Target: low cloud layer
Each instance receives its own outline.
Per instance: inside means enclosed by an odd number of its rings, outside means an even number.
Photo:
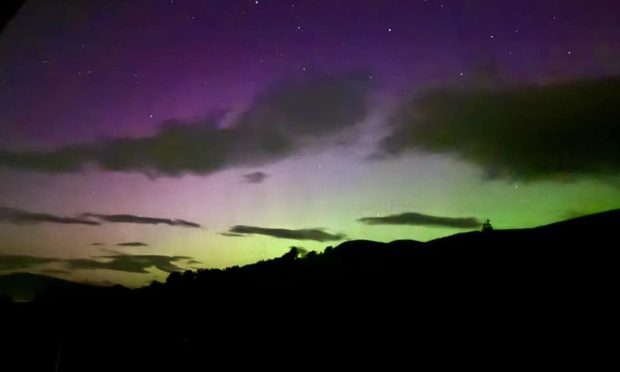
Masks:
[[[60,269],[42,269],[37,272],[44,274],[59,275],[70,275],[72,271]]]
[[[502,177],[516,179],[532,180],[545,178],[587,175],[603,176],[620,174],[620,106],[617,99],[620,95],[620,78],[607,78],[597,80],[568,82],[545,85],[518,86],[499,89],[465,87],[435,90],[417,96],[402,107],[392,118],[393,133],[381,144],[381,155],[388,156],[412,150],[421,152],[450,154],[479,165],[486,170],[489,177]]]
[[[40,257],[28,255],[0,255],[0,270],[11,270],[28,269],[37,266],[52,263],[57,261],[57,259],[53,258]]]
[[[256,234],[269,236],[277,238],[299,240],[311,240],[320,242],[335,241],[344,239],[347,237],[342,234],[333,234],[325,232],[323,229],[295,229],[273,228],[267,228],[242,225],[236,225],[230,229],[228,233],[224,233],[224,235],[231,236],[239,236]]]
[[[247,236],[245,234],[229,232],[222,232],[224,233],[220,233],[220,235],[228,237],[243,237]]]
[[[38,213],[6,207],[0,207],[0,222],[10,223],[19,225],[30,224],[51,223],[62,224],[95,225],[100,225],[100,222],[90,220],[86,218],[61,216],[44,213]]]
[[[149,245],[143,242],[139,242],[135,241],[137,242],[124,242],[116,244],[116,246],[129,247],[142,247],[147,246]]]
[[[196,228],[201,228],[201,225],[197,223],[180,219],[174,219],[154,217],[143,216],[127,214],[114,214],[110,215],[106,214],[85,213],[81,215],[86,218],[91,218],[110,223],[123,223],[146,224],[154,225],[163,224],[173,226]]]
[[[41,266],[54,263],[62,265],[69,270],[85,270],[104,269],[134,273],[147,273],[150,268],[155,268],[169,273],[184,270],[175,263],[182,261],[196,262],[191,257],[183,256],[143,255],[131,255],[119,253],[114,253],[109,255],[100,256],[93,258],[81,258],[69,259],[31,256],[27,255],[0,255],[0,270],[6,271],[17,270],[54,270],[58,272],[65,270],[60,269],[52,269],[42,268]]]
[[[202,226],[195,222],[179,219],[175,219],[134,215],[128,214],[111,214],[83,213],[76,217],[71,217],[45,213],[32,212],[14,208],[4,207],[0,207],[0,222],[22,225],[47,223],[84,225],[95,226],[105,223],[127,223],[157,225],[162,224],[172,226],[194,228],[201,228]],[[92,243],[92,245],[101,245],[101,243]]]
[[[263,164],[290,156],[315,141],[328,138],[361,121],[367,112],[366,102],[370,89],[370,82],[366,74],[343,74],[284,81],[279,82],[257,96],[252,105],[233,122],[223,127],[220,118],[211,118],[199,121],[187,122],[169,121],[152,136],[140,138],[118,138],[102,140],[89,144],[66,146],[53,151],[0,151],[0,167],[51,173],[72,172],[80,171],[91,165],[107,171],[138,172],[152,177],[165,176],[179,176],[187,173],[198,174],[207,174],[235,166]]]
[[[182,256],[146,255],[135,255],[113,254],[111,255],[101,256],[96,259],[69,259],[64,261],[68,268],[73,269],[91,270],[96,269],[103,269],[136,273],[148,273],[147,269],[154,267],[167,273],[184,270],[175,264],[175,262],[192,259],[190,257]]]
[[[264,181],[265,179],[269,177],[269,175],[263,172],[259,171],[243,175],[244,181],[244,182],[249,183],[260,183]]]
[[[363,223],[371,225],[409,225],[432,226],[439,227],[462,228],[479,228],[481,225],[481,221],[474,217],[457,218],[453,217],[445,217],[428,215],[414,212],[405,213],[378,217],[365,217],[358,220]]]

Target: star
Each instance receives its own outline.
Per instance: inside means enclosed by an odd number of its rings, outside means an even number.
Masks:
[[[392,32],[392,28],[388,28],[387,30],[388,32]]]

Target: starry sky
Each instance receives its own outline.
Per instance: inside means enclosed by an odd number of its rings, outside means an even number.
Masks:
[[[216,269],[280,256],[292,246],[318,251],[348,239],[396,240],[407,239],[427,240],[477,228],[488,217],[496,228],[529,227],[620,207],[620,78],[620,3],[613,0],[470,0],[349,1],[297,0],[187,0],[77,1],[28,0],[0,34],[0,274],[18,271],[41,273],[75,280],[136,286],[163,279],[172,271],[206,267]]]

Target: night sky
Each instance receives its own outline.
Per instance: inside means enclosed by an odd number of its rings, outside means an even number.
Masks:
[[[142,285],[180,269],[241,265],[281,255],[293,245],[316,251],[348,239],[427,240],[477,228],[488,217],[496,228],[522,228],[620,207],[620,1],[533,0],[287,1],[186,0],[76,1],[28,0],[0,34],[0,274],[18,271],[44,273],[74,280]]]

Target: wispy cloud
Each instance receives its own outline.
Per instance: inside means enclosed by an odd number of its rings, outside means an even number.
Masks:
[[[333,241],[341,240],[346,238],[346,236],[342,234],[333,234],[325,232],[323,229],[295,229],[273,228],[269,228],[241,225],[236,225],[231,228],[228,233],[223,234],[237,234],[235,236],[241,236],[251,234],[265,235],[277,238],[299,240],[312,240],[320,242]]]
[[[49,269],[44,269],[38,270],[38,272],[43,274],[62,275],[70,275],[72,271],[60,269],[47,268]]]
[[[192,257],[180,256],[148,255],[135,255],[113,254],[111,255],[101,256],[96,259],[68,259],[63,261],[71,269],[80,269],[84,270],[103,269],[128,272],[137,273],[148,273],[147,269],[154,267],[165,272],[169,272],[182,271],[183,269],[175,264],[177,262],[190,259]]]
[[[102,140],[91,144],[82,144],[67,146],[51,151],[0,151],[0,167],[54,173],[82,171],[89,164],[104,170],[124,172],[140,172],[150,177],[167,176],[178,176],[189,173],[196,174],[207,174],[237,166],[249,166],[277,161],[292,155],[317,141],[327,139],[356,124],[364,118],[367,110],[366,103],[371,84],[366,74],[350,73],[338,75],[325,75],[281,81],[274,84],[256,97],[247,110],[241,113],[236,121],[225,126],[221,126],[222,114],[192,122],[172,121],[164,123],[160,130],[152,136],[137,138],[118,138]]]
[[[478,228],[481,224],[480,220],[474,217],[451,217],[435,216],[412,212],[391,215],[380,217],[364,217],[359,219],[358,221],[371,225],[387,224],[388,225],[412,225],[431,226],[457,228]]]
[[[220,235],[228,237],[246,237],[247,235],[239,233],[227,232],[224,232],[220,233]]]
[[[0,222],[22,225],[46,223],[65,224],[72,224],[94,226],[100,225],[104,223],[127,223],[156,225],[161,224],[172,226],[194,228],[201,228],[202,226],[198,223],[181,219],[176,219],[135,215],[129,214],[111,214],[83,213],[75,217],[63,216],[46,213],[34,212],[8,207],[0,207]],[[92,243],[92,245],[102,245],[102,243]]]
[[[27,255],[0,255],[0,270],[11,270],[28,269],[34,267],[51,263],[59,261],[55,258],[42,257]]]
[[[0,255],[0,270],[6,271],[17,270],[26,270],[43,272],[41,270],[55,270],[58,274],[66,270],[54,268],[44,268],[46,264],[56,264],[64,266],[67,270],[90,270],[103,269],[135,273],[147,273],[149,268],[155,268],[167,272],[181,271],[184,270],[175,263],[186,261],[193,261],[192,257],[182,256],[148,255],[132,255],[115,252],[108,255],[98,256],[91,258],[71,258],[71,259],[47,257],[41,257],[26,255]]]
[[[244,182],[249,183],[260,183],[262,182],[269,177],[269,175],[263,172],[259,171],[251,173],[247,174],[244,174],[242,177],[244,178]]]
[[[180,219],[176,219],[153,217],[125,214],[107,214],[85,213],[81,215],[86,218],[91,218],[110,223],[123,223],[146,224],[154,225],[161,224],[183,227],[196,228],[201,228],[201,225],[195,222]]]
[[[139,242],[135,241],[137,242],[124,242],[116,244],[116,246],[131,247],[142,247],[147,246],[149,245],[143,242]]]
[[[87,218],[61,216],[52,214],[31,212],[14,208],[4,207],[0,207],[0,222],[5,222],[15,224],[36,224],[45,223],[68,224],[88,225],[92,226],[96,225],[100,225],[100,222],[91,220]]]

